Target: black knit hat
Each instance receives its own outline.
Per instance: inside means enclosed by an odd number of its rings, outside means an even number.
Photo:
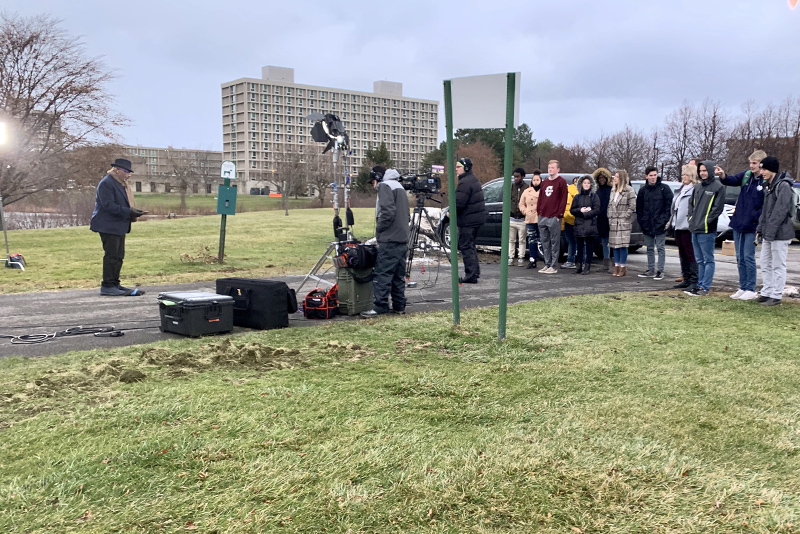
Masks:
[[[760,166],[761,168],[777,174],[779,171],[779,162],[777,158],[773,156],[768,156],[761,161]]]

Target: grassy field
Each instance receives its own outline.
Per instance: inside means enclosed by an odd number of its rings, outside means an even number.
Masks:
[[[331,324],[231,337],[173,341],[152,346],[72,354],[36,360],[0,359],[0,532],[171,532],[520,533],[788,533],[800,530],[800,369],[797,362],[797,305],[768,309],[725,298],[690,299],[674,293],[603,295],[545,300],[509,308],[509,340],[496,342],[496,308],[466,311],[460,328],[452,329],[448,313]]]
[[[232,273],[245,277],[263,277],[305,273],[311,269],[333,238],[331,209],[290,210],[288,217],[281,211],[267,211],[240,213],[227,218],[225,264],[209,263],[218,255],[221,216],[217,215],[190,218],[136,222],[126,240],[126,254],[122,272],[122,283],[147,285],[217,279],[222,274]],[[102,247],[99,236],[84,226],[54,229],[9,231],[8,235],[12,252],[23,254],[27,262],[26,272],[0,268],[0,293],[42,290],[98,287],[102,276]],[[356,221],[355,232],[357,237],[366,238],[374,236],[374,208],[354,209]]]

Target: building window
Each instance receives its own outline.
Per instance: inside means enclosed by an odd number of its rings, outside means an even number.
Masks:
[[[142,192],[142,183],[137,181],[136,183],[135,181],[135,191],[138,192]]]
[[[211,194],[212,190],[212,185],[210,184],[206,184],[206,192],[207,194]]]
[[[196,184],[192,184],[192,190],[193,194],[197,194],[199,190],[199,188],[198,184],[194,183]]]
[[[171,191],[171,187],[169,183],[167,182],[168,183],[164,183],[164,189],[165,193],[170,193]]]
[[[150,191],[153,193],[157,192],[157,185],[155,182],[151,182],[150,185]]]

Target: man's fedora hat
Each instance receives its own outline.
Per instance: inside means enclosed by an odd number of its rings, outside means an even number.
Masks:
[[[132,173],[132,166],[131,161],[126,159],[119,158],[115,159],[111,166],[120,168]]]

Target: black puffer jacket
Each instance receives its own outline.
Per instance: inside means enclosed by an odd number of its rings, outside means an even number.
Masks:
[[[604,168],[598,168],[592,175],[597,185],[596,193],[600,199],[600,212],[598,215],[598,237],[605,238],[609,237],[610,230],[609,221],[607,213],[612,191],[610,171]],[[604,176],[606,180],[606,184],[602,185],[599,182],[599,176]]]
[[[663,184],[660,175],[655,184],[651,185],[648,183],[641,187],[637,195],[636,209],[637,219],[644,235],[655,236],[666,233],[666,226],[670,218],[673,195],[672,191],[669,186]]]
[[[592,184],[591,189],[587,191],[582,188],[582,183],[584,179],[578,181],[579,193],[574,196],[570,211],[575,218],[574,227],[575,236],[579,238],[592,237],[596,237],[599,235],[598,228],[598,216],[600,212],[600,199],[595,190],[595,186],[594,179],[590,179]],[[588,207],[592,209],[584,213],[580,211],[584,207]]]
[[[456,190],[457,222],[457,227],[479,227],[486,223],[488,216],[485,206],[483,191],[480,183],[475,175],[470,171],[460,176]]]

